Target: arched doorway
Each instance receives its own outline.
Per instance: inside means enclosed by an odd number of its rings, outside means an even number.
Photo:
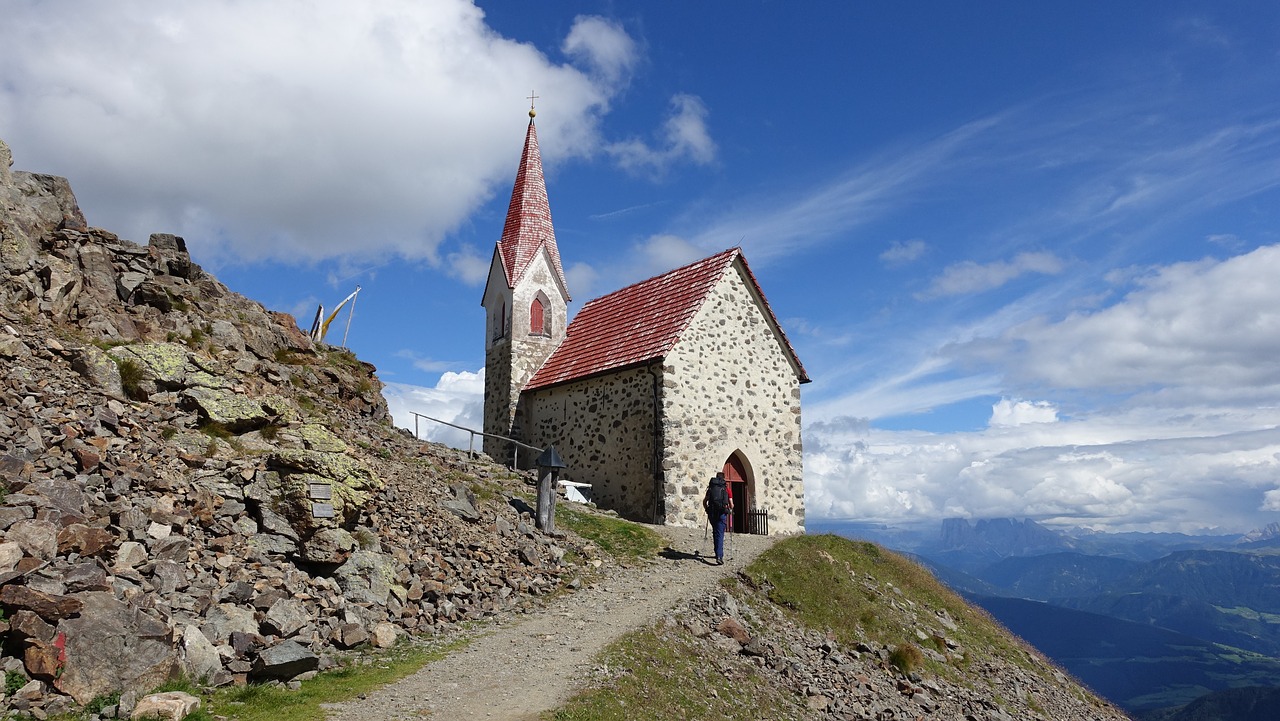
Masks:
[[[733,501],[734,509],[732,514],[731,527],[732,532],[739,533],[748,531],[747,519],[752,505],[751,485],[746,465],[739,453],[735,452],[728,458],[723,467],[723,472]]]

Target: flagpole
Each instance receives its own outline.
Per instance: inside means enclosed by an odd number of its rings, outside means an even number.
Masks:
[[[357,285],[356,289],[352,296],[348,319],[346,326],[344,330],[343,348],[347,348],[347,336],[349,332],[350,326],[354,313],[354,308],[361,286]]]

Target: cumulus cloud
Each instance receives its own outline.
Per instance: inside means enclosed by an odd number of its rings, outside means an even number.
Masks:
[[[947,352],[986,378],[1002,378],[997,387],[1035,386],[1067,399],[1089,398],[1064,418],[1057,400],[1025,400],[1001,391],[983,431],[939,434],[878,430],[873,419],[908,408],[901,403],[912,394],[936,399],[935,409],[950,401],[938,386],[956,369],[939,356],[903,374],[805,411],[813,421],[805,430],[806,493],[811,517],[847,517],[893,523],[944,517],[1030,517],[1052,525],[1081,525],[1109,531],[1139,530],[1244,532],[1277,520],[1280,503],[1280,310],[1280,248],[1277,244],[1224,260],[1206,259],[1117,274],[1112,279],[1127,286],[1107,307],[1070,313],[1056,320],[1044,317],[948,347]],[[855,408],[873,421],[842,421],[839,408]],[[876,403],[877,391],[898,400],[898,405]]]
[[[1060,388],[1139,390],[1160,387],[1164,396],[1222,399],[1248,397],[1280,402],[1280,291],[1280,245],[1272,245],[1222,261],[1210,259],[1155,268],[1136,280],[1134,289],[1111,306],[1091,312],[1076,312],[1057,322],[1042,318],[1010,330],[999,340],[998,349],[1008,364],[1009,372],[1025,380],[1047,383]]]
[[[1120,442],[1086,442],[1112,433],[1105,420],[1001,427],[978,433],[932,434],[835,427],[818,423],[806,429],[805,477],[807,510],[812,517],[852,518],[885,523],[902,523],[950,518],[1030,517],[1053,526],[1083,526],[1112,531],[1142,530],[1243,532],[1275,520],[1280,506],[1280,431],[1274,428],[1204,437],[1183,434],[1191,428],[1166,428],[1164,435]]]
[[[716,154],[716,146],[707,128],[706,122],[708,111],[704,103],[696,95],[678,94],[671,99],[670,113],[665,121],[659,142],[653,146],[640,139],[634,138],[609,145],[606,149],[616,160],[621,167],[640,174],[660,175],[675,163],[686,161],[704,165],[712,162]]]
[[[919,297],[930,298],[978,293],[997,288],[1023,275],[1030,273],[1053,275],[1060,273],[1064,267],[1063,261],[1050,252],[1023,252],[1010,261],[998,261],[987,264],[965,261],[948,266],[939,277],[935,278],[928,290]]]
[[[449,260],[458,277],[475,278],[470,257],[438,258],[439,243],[494,193],[508,187],[516,159],[511,142],[527,121],[522,100],[534,87],[548,108],[538,117],[541,147],[547,162],[596,153],[601,144],[598,123],[637,61],[637,47],[620,26],[600,18],[578,17],[563,44],[571,63],[549,58],[532,45],[502,37],[485,24],[483,12],[466,0],[388,0],[372,3],[319,0],[311,3],[167,2],[132,0],[116,3],[70,0],[60,4],[18,3],[5,9],[6,41],[0,44],[0,125],[20,168],[59,174],[74,166],[74,186],[90,222],[143,242],[151,232],[180,232],[208,263],[271,258],[294,262],[351,255],[396,255],[439,263]],[[676,117],[697,126],[699,104],[677,107]],[[697,157],[695,140],[673,144],[669,153]]]
[[[562,45],[562,52],[610,84],[615,84],[626,80],[639,59],[639,51],[636,43],[619,23],[593,16],[578,16]]]
[[[385,384],[383,393],[396,426],[412,431],[416,429],[419,438],[444,444],[461,449],[468,449],[473,441],[475,450],[481,450],[481,439],[464,430],[446,424],[483,431],[484,370],[475,372],[444,372],[434,387],[427,387],[396,383]]]
[[[1052,423],[1058,421],[1057,410],[1051,403],[1044,401],[1029,401],[1003,398],[992,406],[992,414],[989,422],[989,426],[1016,426],[1028,423]]]

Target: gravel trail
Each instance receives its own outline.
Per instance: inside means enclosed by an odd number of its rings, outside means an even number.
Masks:
[[[627,568],[616,568],[602,579],[573,593],[559,597],[540,610],[491,624],[469,646],[425,667],[413,675],[359,699],[326,707],[328,721],[400,721],[485,719],[491,721],[524,721],[537,719],[539,713],[562,705],[575,691],[593,666],[592,659],[609,643],[632,630],[657,620],[669,609],[715,584],[720,577],[740,570],[775,541],[775,537],[732,535],[724,566],[713,565],[710,538],[704,541],[701,529],[653,527],[667,539],[668,547],[656,560]]]

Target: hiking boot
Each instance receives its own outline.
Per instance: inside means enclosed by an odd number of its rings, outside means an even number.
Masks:
[[[723,565],[723,560],[721,557],[717,557],[716,560],[716,564],[719,565]]]

